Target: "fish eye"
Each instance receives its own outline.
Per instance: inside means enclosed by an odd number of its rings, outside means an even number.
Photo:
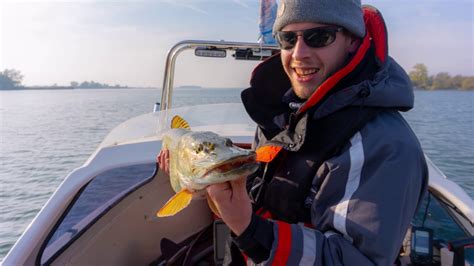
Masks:
[[[195,149],[194,149],[196,153],[199,153],[203,151],[204,149],[203,143],[202,145],[201,143],[199,144],[196,146],[195,145]]]

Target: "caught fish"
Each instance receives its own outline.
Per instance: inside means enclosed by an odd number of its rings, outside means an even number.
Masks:
[[[251,174],[257,170],[258,166],[258,162],[256,162],[256,155],[254,151],[243,149],[235,146],[229,138],[222,137],[215,133],[207,131],[192,132],[187,121],[178,116],[172,118],[171,129],[163,138],[163,148],[169,149],[170,157],[169,166],[170,182],[173,189],[176,193],[157,213],[158,217],[172,216],[188,206],[193,198],[206,193],[201,193],[208,186],[212,184],[221,183],[237,179]],[[218,214],[217,210],[213,203],[208,199],[209,205],[212,211]]]

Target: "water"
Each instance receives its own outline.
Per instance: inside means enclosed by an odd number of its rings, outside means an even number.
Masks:
[[[437,166],[442,170],[445,175],[457,183],[466,190],[469,195],[474,199],[474,92],[452,91],[416,91],[415,98],[415,108],[404,115],[417,135],[420,140],[424,150]]]
[[[157,90],[135,89],[114,89],[108,90],[0,91],[0,262],[4,256],[67,174],[73,169],[79,167],[83,163],[112,128],[129,118],[152,111],[154,102],[161,98]],[[470,196],[474,198],[474,92],[444,91],[430,92],[416,91],[416,108],[405,115],[420,139],[427,154],[448,177],[462,186]],[[201,90],[187,89],[174,91],[174,107],[198,103],[202,101],[223,102],[241,102],[236,90],[225,90],[207,89]]]

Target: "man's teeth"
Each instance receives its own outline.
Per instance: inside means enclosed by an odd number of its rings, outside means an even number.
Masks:
[[[315,73],[320,69],[316,68],[306,69],[301,69],[295,68],[295,72],[299,75],[310,75]]]

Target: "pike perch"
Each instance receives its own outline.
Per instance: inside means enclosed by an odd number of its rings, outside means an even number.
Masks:
[[[193,197],[197,197],[206,187],[212,184],[222,183],[240,178],[251,174],[257,170],[259,164],[256,160],[256,155],[254,151],[243,149],[234,145],[229,138],[222,137],[213,132],[205,131],[192,132],[186,121],[178,116],[172,118],[171,126],[171,130],[163,136],[163,148],[169,149],[170,157],[169,166],[171,186],[176,193],[157,213],[158,217],[172,216],[180,211],[189,205]],[[213,203],[208,199],[209,205],[212,211],[218,214],[217,210]]]

